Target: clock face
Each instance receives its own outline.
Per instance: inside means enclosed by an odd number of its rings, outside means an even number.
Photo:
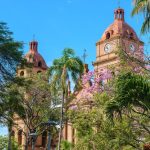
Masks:
[[[132,44],[131,43],[129,47],[131,51],[135,51],[135,46]]]
[[[105,53],[109,53],[111,50],[111,45],[109,43],[105,45],[104,49]]]

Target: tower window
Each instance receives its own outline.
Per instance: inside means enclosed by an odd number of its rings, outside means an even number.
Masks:
[[[110,34],[109,31],[106,35],[106,39],[109,39],[110,38]]]
[[[42,62],[40,60],[38,63],[38,67],[42,67]]]
[[[24,76],[24,71],[21,71],[20,74],[20,76]]]
[[[130,38],[133,39],[133,33],[130,33]]]

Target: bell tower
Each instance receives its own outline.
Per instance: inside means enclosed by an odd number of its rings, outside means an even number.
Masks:
[[[22,67],[18,67],[17,72],[17,76],[24,77],[24,78],[29,77],[33,74],[44,73],[48,68],[46,64],[44,59],[43,58],[38,52],[38,42],[36,41],[32,41],[29,43],[30,47],[28,53],[24,56],[27,62],[27,64],[31,64],[31,67],[25,67],[27,66]],[[13,136],[18,143],[23,148],[25,147],[25,143],[26,139],[25,135],[22,133],[28,133],[28,130],[22,119],[17,115],[15,115],[13,119],[14,119],[14,124],[15,122],[17,126],[14,126],[12,129]],[[40,146],[41,147],[43,138],[44,137],[46,142],[46,135],[41,135],[43,136],[39,136],[37,140],[36,145],[35,144],[36,149],[38,150],[39,148],[37,148],[38,147]],[[32,148],[28,147],[29,150]],[[40,148],[40,149],[45,149],[44,148]]]
[[[121,49],[132,55],[139,56],[143,54],[143,47],[144,43],[138,39],[136,32],[133,29],[133,28],[128,25],[125,21],[125,16],[124,18],[125,12],[124,14],[124,9],[119,8],[114,11],[114,21],[104,32],[101,38],[96,44],[96,60],[93,64],[96,71],[99,71],[100,68],[102,68],[106,67],[110,65],[114,65],[118,63],[119,62],[119,58],[116,53],[118,51],[118,47],[119,47],[123,48]]]
[[[31,41],[29,44],[30,47],[28,52],[25,56],[25,58],[27,62],[27,63],[31,64],[32,67],[30,68],[24,67],[26,68],[18,68],[17,73],[18,76],[27,77],[31,75],[32,74],[40,73],[41,72],[45,72],[48,68],[46,64],[44,59],[43,58],[38,52],[38,42],[36,41]]]

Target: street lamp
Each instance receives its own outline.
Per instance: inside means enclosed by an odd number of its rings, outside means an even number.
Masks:
[[[44,125],[48,127],[49,129],[50,127],[51,126],[55,126],[59,124],[57,123],[59,122],[53,121],[49,119],[48,122],[42,123]],[[47,149],[50,150],[51,143],[51,139],[50,128],[48,131],[48,140]]]
[[[34,150],[35,146],[36,136],[37,138],[36,130],[35,129],[31,130],[31,131],[29,135],[30,137],[31,135],[32,146],[32,150]]]

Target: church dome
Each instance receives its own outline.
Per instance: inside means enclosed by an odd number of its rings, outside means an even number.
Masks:
[[[30,48],[29,52],[25,55],[25,57],[27,61],[27,62],[32,63],[33,63],[34,67],[38,67],[43,69],[46,70],[48,68],[46,64],[44,59],[43,58],[38,52],[38,42],[37,41],[33,41],[31,42],[30,43]]]
[[[135,31],[134,32],[133,28],[128,25],[124,20],[124,10],[120,8],[119,8],[115,10],[114,13],[114,21],[104,32],[100,41],[104,41],[104,40],[112,38],[118,36],[120,36],[128,38],[135,40],[139,40],[137,35]]]

